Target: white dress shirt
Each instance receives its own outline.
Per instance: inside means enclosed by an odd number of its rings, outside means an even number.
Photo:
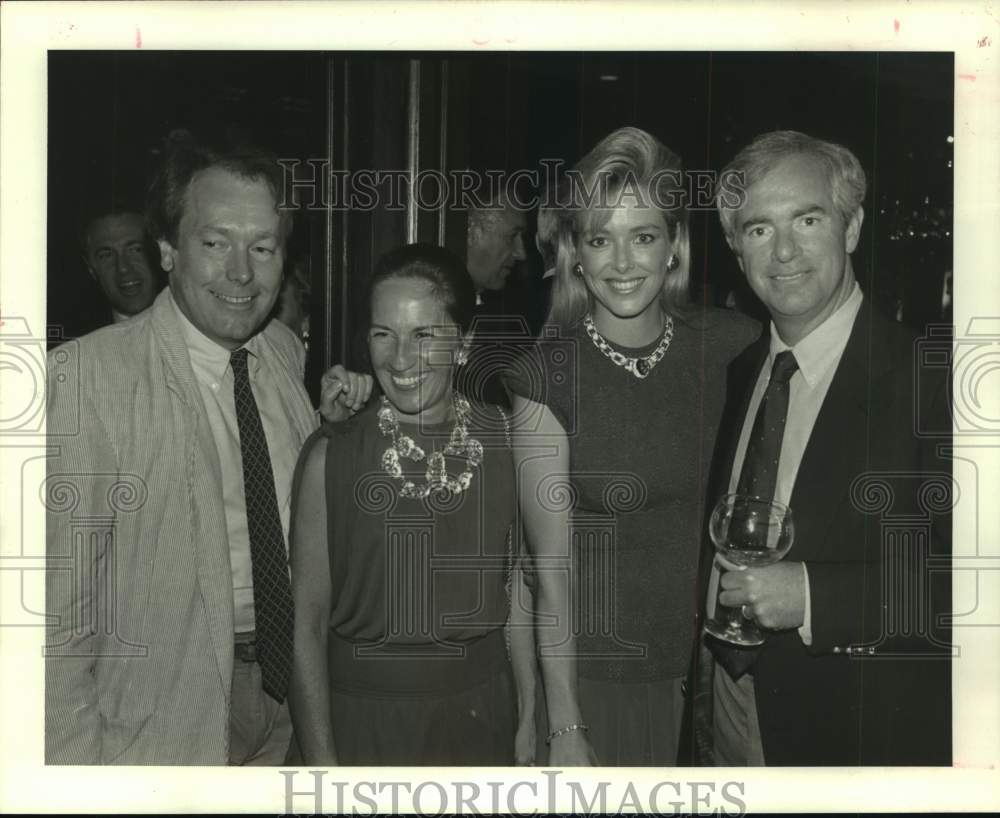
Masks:
[[[171,301],[177,312],[220,462],[222,478],[222,491],[229,545],[233,587],[235,632],[240,633],[254,630],[252,565],[243,481],[242,458],[233,389],[234,378],[230,362],[231,352],[208,338],[185,316],[171,296]],[[289,529],[292,481],[298,453],[291,434],[291,419],[287,417],[266,364],[261,360],[259,339],[255,336],[244,345],[248,352],[248,370],[251,387],[261,418],[270,456],[283,533],[287,547]]]
[[[772,321],[769,354],[759,376],[750,401],[735,455],[729,486],[729,492],[735,493],[756,415],[769,381],[775,357],[781,352],[791,349],[799,366],[789,382],[789,401],[777,472],[774,500],[789,506],[796,477],[806,446],[848,340],[863,298],[856,281],[850,296],[828,319],[793,347],[783,343]],[[806,597],[804,625],[798,630],[806,644],[811,644],[811,616],[807,568],[804,563]],[[794,542],[788,558],[794,559]]]

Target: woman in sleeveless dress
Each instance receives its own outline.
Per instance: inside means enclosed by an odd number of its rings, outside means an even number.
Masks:
[[[383,397],[346,422],[323,427],[304,446],[297,473],[291,540],[291,560],[295,617],[295,658],[290,703],[295,732],[305,765],[506,765],[530,762],[534,740],[533,640],[530,627],[517,627],[531,612],[516,556],[514,475],[506,416],[494,405],[472,405],[452,387],[456,368],[464,361],[475,298],[471,280],[462,263],[445,249],[417,244],[391,251],[379,261],[371,280],[368,352]]]
[[[675,765],[684,707],[684,685],[695,640],[696,572],[703,527],[706,478],[724,397],[726,364],[758,335],[757,323],[732,312],[687,303],[690,256],[681,159],[646,132],[626,127],[609,135],[581,160],[559,189],[556,276],[548,331],[508,379],[512,392],[515,451],[527,540],[534,559],[537,617],[553,624],[537,629],[548,725],[549,764]]]

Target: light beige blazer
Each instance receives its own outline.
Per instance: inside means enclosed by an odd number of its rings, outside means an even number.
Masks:
[[[226,764],[228,757],[229,705],[233,660],[233,602],[230,564],[218,457],[177,319],[165,289],[150,309],[123,324],[111,325],[49,353],[47,416],[49,452],[45,498],[47,509],[47,639],[45,665],[45,751],[48,764]],[[317,425],[303,384],[304,350],[291,331],[275,320],[261,332],[261,359],[279,389],[297,448]]]

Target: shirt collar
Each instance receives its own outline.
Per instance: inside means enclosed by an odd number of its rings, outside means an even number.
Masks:
[[[793,347],[783,343],[772,320],[771,327],[769,365],[773,365],[774,358],[782,351],[792,349],[800,371],[811,389],[815,386],[839,359],[846,345],[863,299],[859,284],[855,281],[851,293],[846,301],[819,326],[802,339]]]
[[[170,291],[169,300],[179,320],[182,333],[195,373],[203,372],[216,381],[221,381],[230,365],[231,351],[220,345],[208,337],[195,326],[182,311]],[[259,338],[255,335],[243,345],[250,354],[248,358],[248,368],[250,372],[255,372],[259,362],[257,350]]]

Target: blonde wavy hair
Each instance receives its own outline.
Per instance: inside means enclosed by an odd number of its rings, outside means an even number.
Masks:
[[[599,142],[561,181],[557,194],[556,275],[548,321],[566,327],[578,324],[593,307],[593,299],[582,278],[572,272],[577,261],[579,241],[584,234],[599,228],[609,220],[616,201],[632,196],[646,201],[663,215],[673,252],[680,260],[675,269],[667,272],[660,298],[664,311],[675,312],[687,305],[690,261],[690,248],[683,168],[680,157],[647,132],[634,127],[624,127],[613,132]]]

